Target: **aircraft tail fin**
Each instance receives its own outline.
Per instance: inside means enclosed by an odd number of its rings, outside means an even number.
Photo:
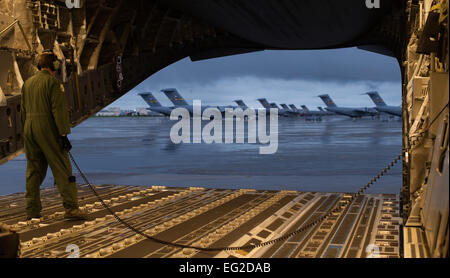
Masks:
[[[289,111],[290,110],[292,110],[285,104],[280,104],[282,108]]]
[[[270,108],[274,108],[279,109],[278,105],[275,103],[270,103]]]
[[[336,105],[328,94],[322,94],[324,95],[319,95],[319,96],[322,100],[327,106],[328,107],[337,107],[337,105]]]
[[[293,104],[290,104],[289,107],[294,111],[298,111],[297,107]]]
[[[238,105],[240,108],[244,109],[244,110],[248,108],[248,106],[242,101],[244,100],[235,100],[235,101]]]
[[[309,110],[306,105],[301,105],[302,109],[307,112],[309,112]]]
[[[386,104],[379,94],[375,91],[371,91],[373,92],[368,92],[366,93],[372,100],[376,106],[386,106]]]
[[[259,101],[263,107],[267,109],[268,108],[270,108],[270,104],[268,102],[265,98],[259,98],[261,99],[256,99]]]
[[[188,104],[176,89],[172,88],[168,88],[170,89],[165,89],[161,90],[169,99],[175,106],[183,106],[188,105]]]
[[[162,106],[158,100],[154,97],[152,93],[148,92],[149,93],[139,93],[138,96],[139,94],[150,107],[160,107]]]

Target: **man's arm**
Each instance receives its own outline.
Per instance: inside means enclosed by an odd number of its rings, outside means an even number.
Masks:
[[[59,135],[65,135],[70,134],[70,122],[69,115],[68,106],[65,93],[62,89],[62,84],[58,82],[54,82],[51,87],[51,98],[52,112],[58,131]]]

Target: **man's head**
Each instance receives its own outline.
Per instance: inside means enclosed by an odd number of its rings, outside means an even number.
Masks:
[[[50,50],[46,50],[41,54],[39,55],[38,62],[38,69],[41,70],[46,70],[52,74],[53,75],[59,70],[60,64],[60,63],[55,54]]]

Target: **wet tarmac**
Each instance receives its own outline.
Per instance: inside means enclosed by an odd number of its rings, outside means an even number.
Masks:
[[[361,119],[354,121],[344,117],[335,117],[319,122],[310,122],[294,118],[279,118],[278,147],[277,153],[270,155],[259,154],[260,144],[205,144],[173,144],[168,133],[175,122],[165,118],[139,117],[103,118],[98,117],[89,119],[74,129],[69,137],[73,146],[72,152],[80,166],[92,183],[99,184],[140,185],[160,185],[181,187],[198,186],[209,188],[237,189],[241,188],[256,189],[291,190],[319,192],[351,192],[356,191],[373,177],[397,155],[401,152],[401,122],[397,120],[384,121],[377,119]],[[21,155],[14,160],[0,166],[0,195],[25,191],[25,175],[26,163],[25,156]],[[399,193],[401,185],[401,162],[370,189],[367,193]],[[50,169],[42,187],[53,186],[53,180]]]

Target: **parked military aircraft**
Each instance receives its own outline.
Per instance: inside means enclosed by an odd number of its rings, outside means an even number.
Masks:
[[[181,107],[187,109],[192,116],[193,114],[193,105],[188,104],[178,91],[174,88],[167,88],[169,89],[165,89],[161,90],[169,99],[174,105],[175,108]],[[225,110],[226,108],[230,108],[234,109],[238,107],[236,106],[229,105],[223,106],[218,106],[202,105],[201,108],[201,112],[203,115],[204,110],[208,108],[217,108],[222,114],[223,115],[225,114]]]
[[[263,107],[263,108],[267,109],[267,110],[271,108],[270,105],[266,99],[267,98],[259,98],[261,99],[257,99],[261,104]]]
[[[266,110],[266,113],[268,113],[270,112],[270,108],[274,108],[278,109],[278,115],[282,115],[282,114],[278,106],[274,103],[269,103],[266,98],[261,98],[257,99]]]
[[[321,107],[317,107],[319,111],[326,113],[328,115],[335,115],[335,113],[328,111],[325,110]]]
[[[289,106],[291,109],[291,110],[301,114],[302,111],[297,108],[294,104],[289,104]]]
[[[322,116],[327,116],[327,114],[320,111],[312,111],[308,109],[305,105],[301,105],[302,110],[302,116],[307,120],[321,121],[322,120]]]
[[[274,108],[278,109],[278,115],[281,116],[285,116],[285,117],[289,116],[288,112],[284,109],[280,109],[276,103],[269,103],[266,98],[259,98],[261,99],[257,99],[261,104],[267,111],[268,114],[270,108]]]
[[[162,89],[161,92],[163,92],[169,99],[174,105],[174,108],[184,108],[188,110],[191,115],[193,115],[194,111],[194,106],[187,103],[186,101],[177,90],[178,89],[172,88],[168,88],[166,89]],[[224,113],[224,109],[222,106],[222,110],[220,106],[209,106],[201,105],[201,114],[203,114],[203,111],[208,108],[217,108],[223,113]],[[229,107],[233,107],[231,106],[226,106]]]
[[[334,113],[347,116],[353,118],[359,118],[363,116],[374,116],[378,114],[377,110],[373,108],[361,107],[361,108],[339,107],[337,106],[328,94],[323,94],[319,96],[326,105],[327,105],[326,110]]]
[[[283,109],[283,111],[284,111],[288,114],[294,116],[299,116],[301,113],[298,111],[291,109],[288,105],[284,104],[280,104]]]
[[[155,98],[151,92],[148,92],[144,93],[139,93],[139,94],[150,107],[146,109],[160,113],[166,116],[170,116],[170,114],[174,108],[175,107],[166,107],[161,105],[159,101]]]
[[[274,102],[272,103],[270,103],[271,108],[277,108],[278,110],[278,115],[281,116],[287,117],[291,115],[289,111],[290,110],[283,109],[285,108],[281,108]]]
[[[248,108],[248,106],[242,101],[244,100],[234,100],[238,105],[238,106],[244,110]]]
[[[402,107],[400,106],[391,106],[387,105],[381,97],[376,91],[371,91],[373,92],[368,92],[366,93],[372,100],[376,106],[375,108],[377,111],[401,117],[402,115]]]
[[[327,116],[335,114],[330,112],[325,111],[318,109],[320,110],[309,110],[307,106],[305,105],[301,105],[302,108],[305,114],[306,115],[322,117],[320,116]]]
[[[291,110],[287,105],[283,103],[284,104],[280,104],[280,106],[284,109],[289,111],[290,110]]]

